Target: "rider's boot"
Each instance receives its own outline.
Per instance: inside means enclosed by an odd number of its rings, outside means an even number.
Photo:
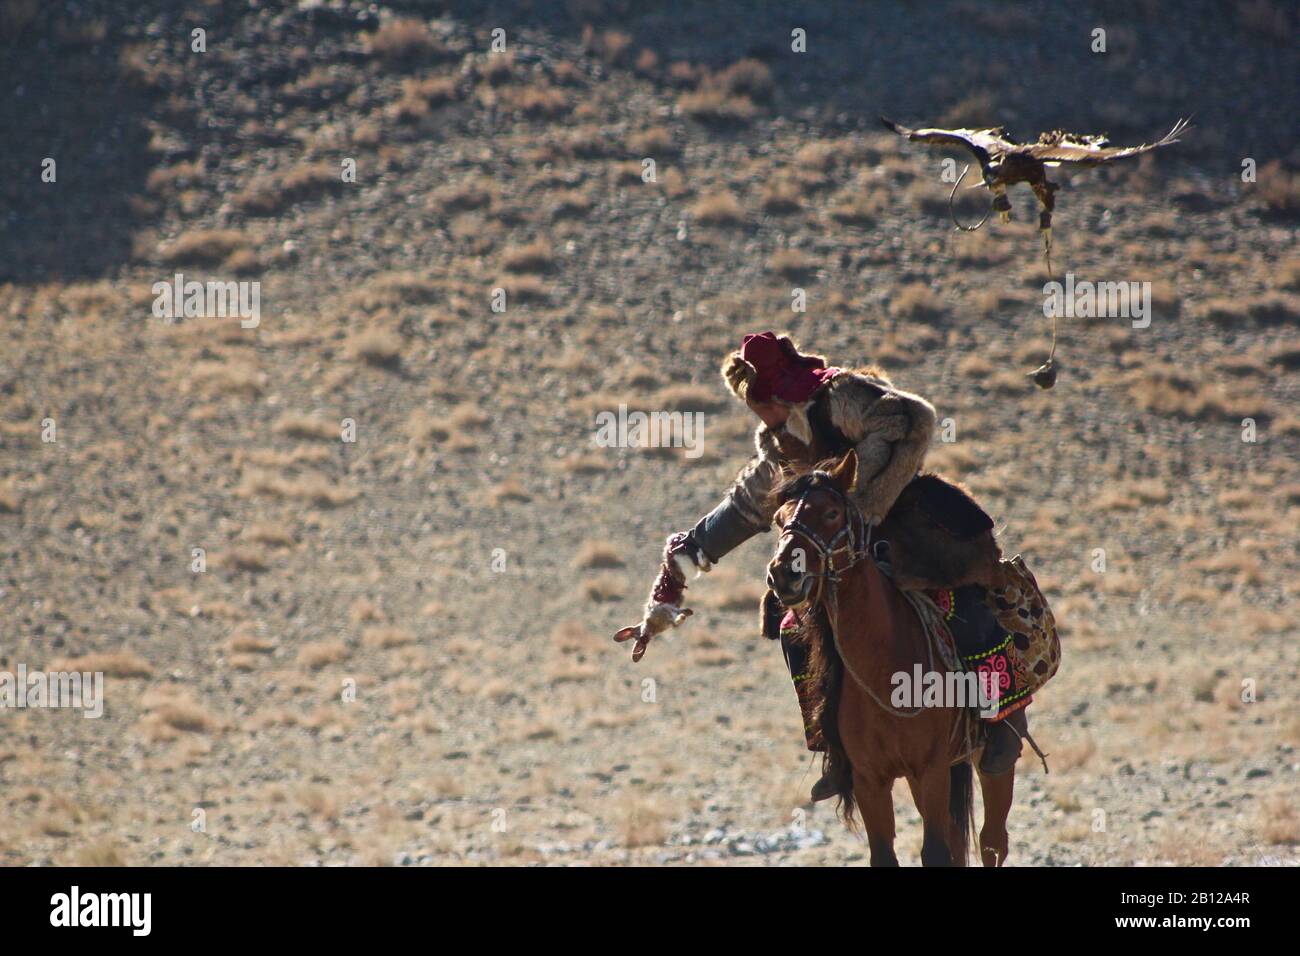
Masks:
[[[1021,708],[997,722],[992,722],[987,725],[987,735],[979,765],[980,772],[990,776],[999,776],[1008,772],[1013,768],[1022,751],[1022,739],[1028,732],[1026,708]]]
[[[809,795],[813,803],[839,795],[842,788],[841,780],[846,769],[836,753],[828,749],[820,724],[818,688],[814,687],[814,676],[811,671],[807,647],[795,638],[800,628],[798,617],[791,611],[785,611],[778,624],[782,646],[795,688],[803,720],[807,747],[812,752],[826,754],[821,778],[814,783]]]

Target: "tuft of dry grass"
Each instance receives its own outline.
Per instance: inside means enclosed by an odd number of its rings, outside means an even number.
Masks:
[[[122,678],[150,678],[153,674],[153,668],[145,659],[128,649],[122,649],[117,651],[93,652],[79,656],[59,658],[51,662],[49,670],[56,671],[102,673],[107,676]]]
[[[526,503],[531,501],[533,497],[520,481],[511,477],[501,482],[491,489],[489,493],[489,499],[494,506],[512,502],[521,503]]]
[[[658,802],[641,797],[627,802],[623,808],[620,831],[623,843],[626,847],[633,848],[663,845],[668,838],[667,813]]]
[[[382,625],[366,627],[361,638],[363,645],[384,650],[405,646],[415,643],[416,637],[411,631],[398,627]]]
[[[782,176],[771,179],[765,184],[760,197],[760,206],[766,212],[779,215],[797,212],[802,208],[801,202],[803,191],[799,184],[791,178]]]
[[[251,469],[245,472],[243,479],[235,491],[236,496],[245,498],[264,496],[281,499],[307,501],[320,507],[337,507],[356,499],[356,492],[339,486],[324,475],[317,473],[307,473],[289,479],[269,472]]]
[[[526,244],[507,248],[502,254],[502,265],[505,270],[512,273],[535,274],[547,273],[555,267],[555,257],[550,243],[542,239]]]
[[[734,95],[721,88],[707,87],[695,91],[682,94],[677,101],[678,108],[682,115],[707,125],[722,127],[742,126],[753,120],[759,114],[759,109],[749,97]]]
[[[944,315],[945,307],[942,298],[928,285],[919,282],[906,285],[899,290],[890,303],[890,312],[899,318],[920,320],[936,318]]]
[[[617,550],[610,543],[598,541],[586,541],[582,546],[574,558],[573,564],[575,568],[589,570],[610,570],[624,567],[625,563]]]
[[[220,229],[191,230],[158,249],[158,256],[164,265],[219,265],[235,253],[246,251],[251,241],[246,235],[236,230]]]
[[[327,639],[303,645],[299,650],[297,660],[300,666],[313,670],[318,670],[326,666],[344,661],[351,656],[351,650],[341,640],[333,639]]]
[[[626,141],[627,152],[639,158],[672,156],[680,153],[680,144],[677,137],[665,127],[655,126],[629,135]]]
[[[232,198],[233,205],[242,213],[257,216],[272,216],[295,204],[317,198],[325,194],[339,192],[346,186],[342,178],[342,167],[320,162],[308,162],[282,173],[259,177]]]
[[[1278,796],[1269,798],[1261,802],[1259,832],[1262,838],[1270,844],[1293,846],[1300,845],[1300,815],[1294,801]]]
[[[780,249],[772,255],[767,264],[768,269],[788,279],[797,281],[810,279],[815,276],[817,269],[817,261],[800,250],[794,249]]]
[[[306,414],[289,412],[281,416],[273,426],[273,433],[295,438],[312,439],[324,441],[338,440],[340,436],[340,426],[336,422]]]
[[[375,366],[391,368],[399,364],[405,343],[399,333],[383,328],[368,328],[356,333],[348,340],[345,352],[348,357]]]
[[[413,18],[395,18],[385,22],[367,38],[366,46],[368,53],[386,63],[395,65],[430,56],[442,49],[424,21]]]
[[[221,722],[187,692],[175,688],[168,687],[146,693],[141,702],[147,711],[139,726],[146,737],[156,741],[175,740],[181,733],[202,734],[214,733],[221,729]]]
[[[701,197],[692,207],[692,213],[697,221],[705,224],[719,226],[736,226],[743,225],[745,221],[744,210],[736,196],[729,191],[722,191]]]

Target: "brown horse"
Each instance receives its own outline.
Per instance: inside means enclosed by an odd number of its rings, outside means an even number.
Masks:
[[[873,866],[897,866],[892,788],[898,778],[906,778],[923,823],[922,865],[965,865],[973,821],[972,758],[965,731],[970,710],[958,706],[894,707],[890,699],[895,674],[913,675],[915,666],[935,668],[937,658],[917,610],[869,556],[868,528],[850,493],[855,483],[858,456],[852,450],[834,466],[790,478],[778,491],[776,522],[782,533],[768,571],[768,582],[783,605],[803,611],[820,622],[811,641],[814,667],[821,674],[825,699],[822,724],[828,747],[837,748],[851,769],[840,787],[841,806],[846,820],[852,826],[855,805],[866,831]],[[985,812],[979,847],[984,866],[1002,866],[1008,854],[1007,818],[1013,798],[1014,770],[994,778],[979,774]]]

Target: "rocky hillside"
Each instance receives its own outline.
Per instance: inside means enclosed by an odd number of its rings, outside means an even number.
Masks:
[[[637,616],[664,538],[712,507],[750,452],[751,416],[726,397],[716,367],[745,331],[778,327],[843,364],[878,363],[947,418],[929,463],[966,483],[997,518],[1005,551],[1027,555],[1065,627],[1065,666],[1030,711],[1053,772],[1023,762],[1012,831],[1013,865],[1297,863],[1300,832],[1296,641],[1300,435],[1296,12],[1284,3],[902,4],[770,4],[217,2],[56,5],[0,0],[0,126],[9,132],[0,168],[0,669],[103,671],[104,716],[37,708],[0,709],[0,861],[7,863],[863,863],[866,849],[824,808],[804,805],[812,774],[781,653],[756,634],[756,603],[773,540],[759,537],[690,588],[696,615],[634,666],[608,635]],[[1054,264],[1082,281],[1150,283],[1150,324],[1106,316],[1062,322],[1057,387],[1040,392],[1024,375],[1046,356],[1045,273],[1030,195],[1014,193],[1015,221],[955,235],[948,221],[943,159],[879,129],[880,112],[909,123],[999,123],[1023,138],[1057,126],[1138,143],[1193,115],[1184,143],[1123,167],[1060,171]],[[620,408],[703,413],[702,451],[600,447],[594,416]],[[158,315],[156,283],[258,282],[258,318]],[[919,820],[899,788],[899,857],[917,862]]]

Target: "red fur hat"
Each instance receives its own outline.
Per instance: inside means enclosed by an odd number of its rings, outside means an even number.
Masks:
[[[731,355],[745,366],[743,378],[744,389],[733,388],[740,397],[766,403],[775,399],[792,404],[805,402],[824,384],[840,372],[840,368],[828,367],[821,356],[800,353],[791,339],[771,332],[744,335],[740,351]],[[731,376],[724,372],[731,384]]]

